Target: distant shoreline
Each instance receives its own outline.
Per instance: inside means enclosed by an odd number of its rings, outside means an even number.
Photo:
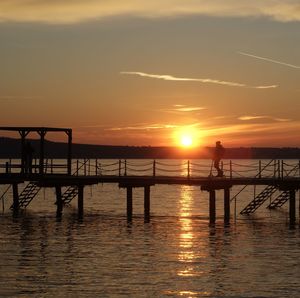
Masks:
[[[214,148],[212,147],[207,147],[195,149],[185,149],[173,147],[130,146],[95,145],[83,144],[73,144],[72,149],[72,157],[77,158],[129,159],[210,159]],[[250,148],[244,147],[238,148],[226,148],[224,159],[300,159],[300,148],[286,147],[281,148],[261,147],[254,147]],[[19,139],[0,137],[0,158],[20,158],[21,154],[21,143]],[[59,142],[45,141],[45,158],[66,158],[67,152],[67,144]],[[39,156],[39,141],[34,139],[29,139],[35,151],[35,155]]]

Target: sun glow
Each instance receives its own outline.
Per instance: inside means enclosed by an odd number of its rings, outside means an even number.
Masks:
[[[185,148],[192,148],[197,146],[198,144],[199,146],[199,134],[198,130],[197,130],[192,127],[185,127],[180,129],[175,132],[175,141],[176,145]]]
[[[181,138],[181,145],[184,147],[191,147],[193,144],[193,139],[191,135],[183,135]]]

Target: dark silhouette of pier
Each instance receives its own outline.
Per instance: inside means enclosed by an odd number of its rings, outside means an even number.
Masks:
[[[281,207],[285,203],[289,202],[289,218],[292,225],[296,223],[296,192],[300,187],[300,162],[287,163],[282,160],[256,161],[252,164],[238,164],[230,160],[226,160],[221,164],[225,177],[213,177],[209,175],[209,165],[201,164],[197,161],[175,161],[167,163],[163,160],[144,161],[137,163],[126,160],[113,160],[109,162],[97,159],[92,160],[88,159],[72,160],[72,130],[63,128],[25,127],[0,127],[0,130],[17,131],[21,137],[22,149],[26,141],[26,136],[33,132],[40,136],[40,155],[33,160],[31,172],[25,171],[23,159],[17,160],[9,160],[0,165],[0,184],[9,186],[0,198],[2,200],[10,187],[12,188],[13,202],[11,208],[15,216],[21,208],[26,208],[42,188],[55,188],[56,194],[56,216],[61,218],[64,205],[68,204],[77,196],[78,204],[78,216],[82,219],[84,212],[84,186],[102,183],[113,183],[126,190],[127,208],[126,212],[128,221],[132,220],[133,210],[133,188],[144,188],[144,213],[145,221],[149,221],[151,212],[151,187],[161,184],[174,185],[185,185],[196,186],[209,193],[209,217],[210,223],[214,223],[216,219],[216,190],[223,190],[224,210],[224,223],[229,224],[231,216],[230,204],[237,198],[229,196],[232,186],[239,185],[244,188],[250,185],[261,185],[265,187],[240,213],[248,215],[253,213],[276,192],[280,192],[267,208],[273,209]],[[63,132],[67,134],[68,140],[68,150],[65,160],[52,160],[45,159],[43,151],[45,136],[48,132]],[[26,182],[25,188],[20,192],[18,186]]]

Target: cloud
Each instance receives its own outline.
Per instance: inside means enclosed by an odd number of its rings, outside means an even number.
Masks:
[[[3,22],[11,21],[16,22],[39,22],[53,24],[67,24],[108,17],[125,15],[129,16],[146,17],[150,18],[161,17],[172,17],[190,15],[205,15],[217,17],[266,17],[274,20],[283,22],[294,21],[300,21],[300,5],[298,0],[287,0],[283,1],[273,0],[253,0],[249,1],[231,0],[216,0],[212,1],[202,0],[150,0],[112,0],[108,1],[90,0],[32,0],[28,1],[20,0],[2,0],[0,3],[0,21]]]
[[[179,125],[167,124],[148,124],[144,125],[138,125],[119,127],[113,127],[105,129],[105,130],[112,131],[118,131],[135,130],[150,130],[167,129],[171,129],[179,127],[177,126]]]
[[[126,75],[135,75],[143,77],[158,79],[169,81],[179,81],[186,82],[190,81],[194,82],[207,83],[222,85],[234,87],[244,87],[249,88],[262,89],[277,88],[278,86],[279,85],[255,86],[249,86],[245,84],[236,82],[234,82],[219,80],[207,78],[193,78],[175,77],[171,75],[151,74],[142,72],[128,71],[122,71],[121,74]]]
[[[180,107],[182,108],[178,108],[174,109],[175,111],[184,112],[192,112],[206,109],[203,107]]]
[[[243,52],[237,52],[238,54],[254,58],[261,60],[267,61],[273,63],[282,65],[287,66],[293,68],[300,69],[300,66],[279,61],[268,58],[262,57],[247,53]]]
[[[279,122],[286,122],[291,121],[291,119],[277,118],[269,116],[261,115],[257,115],[259,116],[242,116],[238,117],[239,120],[246,121],[256,120],[261,119],[265,119],[274,121]]]

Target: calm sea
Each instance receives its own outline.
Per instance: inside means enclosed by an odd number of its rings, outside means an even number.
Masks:
[[[280,210],[270,211],[263,206],[251,217],[239,215],[239,212],[261,189],[248,186],[237,198],[235,215],[235,201],[230,202],[232,217],[230,226],[223,226],[223,191],[217,191],[217,222],[213,227],[208,224],[208,193],[200,191],[200,187],[159,185],[151,187],[151,223],[144,223],[143,210],[143,189],[133,189],[133,220],[129,224],[126,219],[126,193],[124,189],[119,189],[117,185],[100,184],[92,187],[85,187],[84,218],[81,222],[77,217],[76,200],[63,210],[62,220],[55,220],[55,194],[53,189],[42,190],[27,208],[19,217],[13,218],[9,209],[12,200],[10,191],[1,205],[0,226],[0,297],[202,297],[300,297],[300,240],[299,225],[292,229],[288,225],[288,206],[283,206]],[[234,187],[231,191],[232,196],[242,188]],[[297,209],[299,210],[298,197],[297,193]],[[1,192],[6,188],[1,185]],[[249,166],[254,161],[248,161]]]

